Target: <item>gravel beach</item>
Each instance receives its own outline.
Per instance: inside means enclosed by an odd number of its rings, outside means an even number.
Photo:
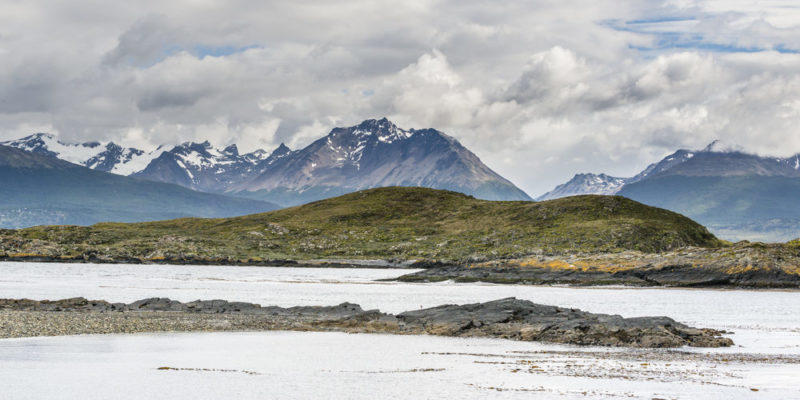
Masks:
[[[8,338],[42,336],[55,336],[85,334],[135,333],[146,332],[238,331],[293,330],[310,330],[308,323],[299,320],[289,323],[284,319],[278,319],[260,315],[228,314],[201,314],[177,312],[151,312],[119,313],[28,311],[0,311],[0,338]]]
[[[358,304],[344,303],[335,306],[263,307],[257,304],[219,300],[196,301],[185,303],[165,298],[144,299],[127,304],[77,298],[57,300],[0,299],[0,338],[86,334],[153,332],[292,330],[297,331],[333,331],[353,333],[425,334],[460,337],[486,337],[584,345],[652,348],[699,347],[727,347],[733,344],[732,340],[721,336],[724,332],[690,327],[666,317],[624,318],[618,315],[594,314],[579,310],[538,304],[528,301],[509,298],[482,303],[442,306],[405,312],[394,315],[374,310],[363,310]]]

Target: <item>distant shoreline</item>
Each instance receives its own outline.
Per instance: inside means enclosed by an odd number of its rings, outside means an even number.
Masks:
[[[0,262],[45,263],[105,264],[146,265],[186,265],[209,266],[239,266],[272,267],[315,268],[352,268],[375,269],[417,269],[422,267],[416,266],[417,261],[391,262],[386,260],[372,259],[359,260],[353,259],[291,260],[239,260],[217,259],[181,258],[166,258],[150,259],[128,258],[122,260],[94,257],[56,257],[41,255],[0,255]]]
[[[718,267],[702,267],[680,262],[658,266],[644,263],[636,268],[622,268],[605,266],[601,263],[588,267],[579,268],[561,261],[569,257],[554,257],[549,261],[532,264],[523,263],[519,260],[502,260],[473,264],[455,264],[421,260],[391,261],[375,259],[358,260],[354,259],[278,260],[177,259],[168,258],[111,260],[97,257],[79,258],[64,258],[35,255],[19,256],[0,256],[0,262],[98,264],[145,265],[262,267],[289,268],[376,269],[402,269],[414,271],[392,278],[380,279],[387,282],[428,283],[447,281],[459,283],[481,282],[485,283],[542,286],[595,287],[615,286],[637,288],[651,287],[744,290],[800,290],[800,275],[774,269],[743,268],[734,270]],[[572,261],[578,264],[582,261]]]

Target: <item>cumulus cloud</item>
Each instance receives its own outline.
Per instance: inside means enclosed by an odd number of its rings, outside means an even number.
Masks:
[[[282,142],[298,149],[337,126],[355,124],[366,118],[387,116],[405,127],[434,127],[455,136],[492,167],[535,196],[578,172],[603,172],[628,176],[678,147],[699,148],[718,137],[762,154],[786,155],[800,152],[800,55],[794,53],[800,40],[800,15],[793,9],[760,6],[748,1],[691,0],[617,2],[614,7],[577,0],[536,2],[459,0],[408,2],[248,2],[146,2],[110,4],[88,0],[78,0],[64,4],[41,1],[3,3],[0,13],[0,141],[40,131],[56,132],[68,141],[111,140],[139,147],[207,139],[219,146],[238,142],[243,150],[271,149]]]

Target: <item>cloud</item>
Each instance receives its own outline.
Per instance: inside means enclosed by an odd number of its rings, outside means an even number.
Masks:
[[[169,56],[171,52],[180,48],[180,32],[169,24],[168,18],[163,15],[150,15],[139,20],[131,27],[120,35],[117,46],[108,52],[103,58],[103,63],[111,65],[128,65],[140,67],[145,67],[153,65]]]
[[[240,143],[243,150],[270,149],[284,141],[294,148],[304,146],[333,127],[354,124],[366,118],[388,116],[405,127],[434,127],[455,136],[491,166],[535,196],[581,171],[629,175],[679,147],[697,148],[719,138],[763,154],[800,153],[800,69],[798,11],[743,1],[631,1],[608,5],[575,0],[522,2],[512,1],[447,0],[402,2],[255,2],[243,0],[228,2],[133,2],[113,4],[94,0],[76,0],[64,4],[40,1],[2,3],[0,13],[0,137],[3,141],[46,129],[74,141],[112,140],[139,147],[206,139],[218,145]]]
[[[530,101],[547,97],[558,96],[573,98],[580,95],[586,88],[581,82],[592,75],[585,59],[579,58],[573,51],[556,46],[548,50],[533,55],[529,61],[520,77],[508,90],[507,97],[521,103],[525,103]]]

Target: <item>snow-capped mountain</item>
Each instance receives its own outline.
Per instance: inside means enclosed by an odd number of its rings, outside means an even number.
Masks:
[[[577,174],[572,179],[537,198],[537,200],[546,200],[581,194],[616,194],[626,185],[631,184],[655,177],[671,175],[698,176],[769,176],[800,177],[800,154],[788,158],[766,157],[746,153],[741,146],[729,144],[716,140],[701,150],[694,151],[682,149],[667,156],[658,162],[651,164],[635,176],[627,178],[617,178],[602,174]]]
[[[483,164],[478,157],[453,138],[433,129],[409,130],[401,129],[385,118],[367,120],[356,126],[334,129],[327,135],[298,151],[293,151],[283,144],[271,152],[263,150],[240,154],[235,144],[218,150],[208,142],[198,143],[188,142],[169,148],[164,145],[151,152],[122,147],[112,142],[104,145],[99,143],[65,144],[48,134],[38,134],[1,144],[57,158],[101,171],[179,185],[196,190],[215,193],[226,193],[275,202],[284,205],[293,205],[364,189],[385,186],[421,186],[462,192],[479,198],[497,200],[531,200],[524,192]]]
[[[570,196],[589,194],[613,195],[619,192],[625,185],[643,180],[649,177],[658,175],[668,170],[693,158],[697,152],[686,150],[679,150],[656,163],[651,164],[638,174],[632,177],[623,178],[610,176],[603,173],[599,174],[589,173],[576,174],[573,178],[537,198],[538,201],[549,200]]]
[[[275,161],[255,178],[232,187],[229,191],[249,197],[265,199],[282,204],[296,204],[369,188],[388,186],[419,186],[458,191],[480,198],[498,200],[531,200],[524,192],[483,164],[478,157],[461,145],[457,140],[434,129],[407,130],[399,128],[387,119],[367,120],[356,126],[334,129],[326,136],[317,140],[305,148],[288,154],[279,160]]]
[[[128,176],[146,167],[150,162],[158,157],[165,151],[164,146],[160,146],[154,151],[147,152],[134,148],[124,148],[111,142],[105,146],[105,151],[104,151],[82,163],[84,166],[106,172]]]
[[[229,146],[222,150],[214,149],[208,142],[200,143],[184,143],[170,149],[163,145],[148,153],[140,149],[123,147],[111,142],[104,145],[97,142],[72,144],[59,141],[54,135],[38,133],[18,140],[4,142],[0,144],[43,155],[57,158],[93,169],[119,175],[134,176],[156,181],[178,184],[196,190],[210,192],[224,191],[230,185],[250,178],[258,173],[256,166],[269,159],[270,154],[263,150],[240,155],[235,145]],[[284,156],[289,149],[282,145],[276,152],[276,159]]]
[[[44,133],[38,133],[13,141],[0,142],[0,145],[16,148],[34,153],[58,158],[76,164],[84,165],[83,163],[104,151],[103,147],[99,142],[95,142],[76,144],[67,144],[60,141],[53,135]]]
[[[216,149],[208,141],[201,143],[186,142],[160,154],[157,158],[153,159],[145,168],[130,175],[156,181],[178,184],[182,186],[205,192],[224,192],[231,186],[249,179],[258,174],[260,169],[291,152],[283,144],[271,154],[263,150],[258,150],[250,153],[240,154],[236,145],[231,145],[221,150]]]
[[[692,159],[697,152],[681,149],[669,155],[658,162],[651,164],[638,174],[630,178],[625,179],[626,184],[640,181],[652,176],[656,176],[665,172],[678,165],[686,162]],[[710,145],[705,148],[708,149],[712,146]]]
[[[538,199],[544,200],[579,194],[617,194],[653,206],[663,208],[683,214],[706,226],[719,237],[730,240],[751,240],[784,241],[800,236],[800,209],[797,204],[800,193],[800,154],[787,158],[765,157],[747,153],[740,147],[716,141],[701,150],[694,151],[680,150],[651,165],[632,178],[614,178],[603,175],[581,174]]]
[[[596,194],[611,195],[617,193],[630,178],[625,178],[613,177],[605,174],[579,173],[566,183],[559,185],[551,191],[537,198],[536,201],[541,201],[555,199],[563,197],[586,194]]]
[[[215,194],[198,192],[176,185],[147,181],[94,170],[41,153],[37,154],[6,146],[0,146],[0,180],[2,187],[0,198],[0,228],[22,228],[38,225],[70,224],[85,225],[111,221],[124,222],[135,222],[188,217],[227,217],[269,211],[280,207],[271,203]]]
[[[124,148],[112,142],[103,145],[99,142],[77,143],[65,143],[58,140],[54,135],[43,133],[39,133],[16,140],[0,142],[0,145],[12,147],[38,154],[59,158],[59,159],[105,172],[109,172],[120,175],[129,175],[146,167],[153,159],[158,157],[163,151],[162,147],[152,152],[147,152],[134,148]]]

